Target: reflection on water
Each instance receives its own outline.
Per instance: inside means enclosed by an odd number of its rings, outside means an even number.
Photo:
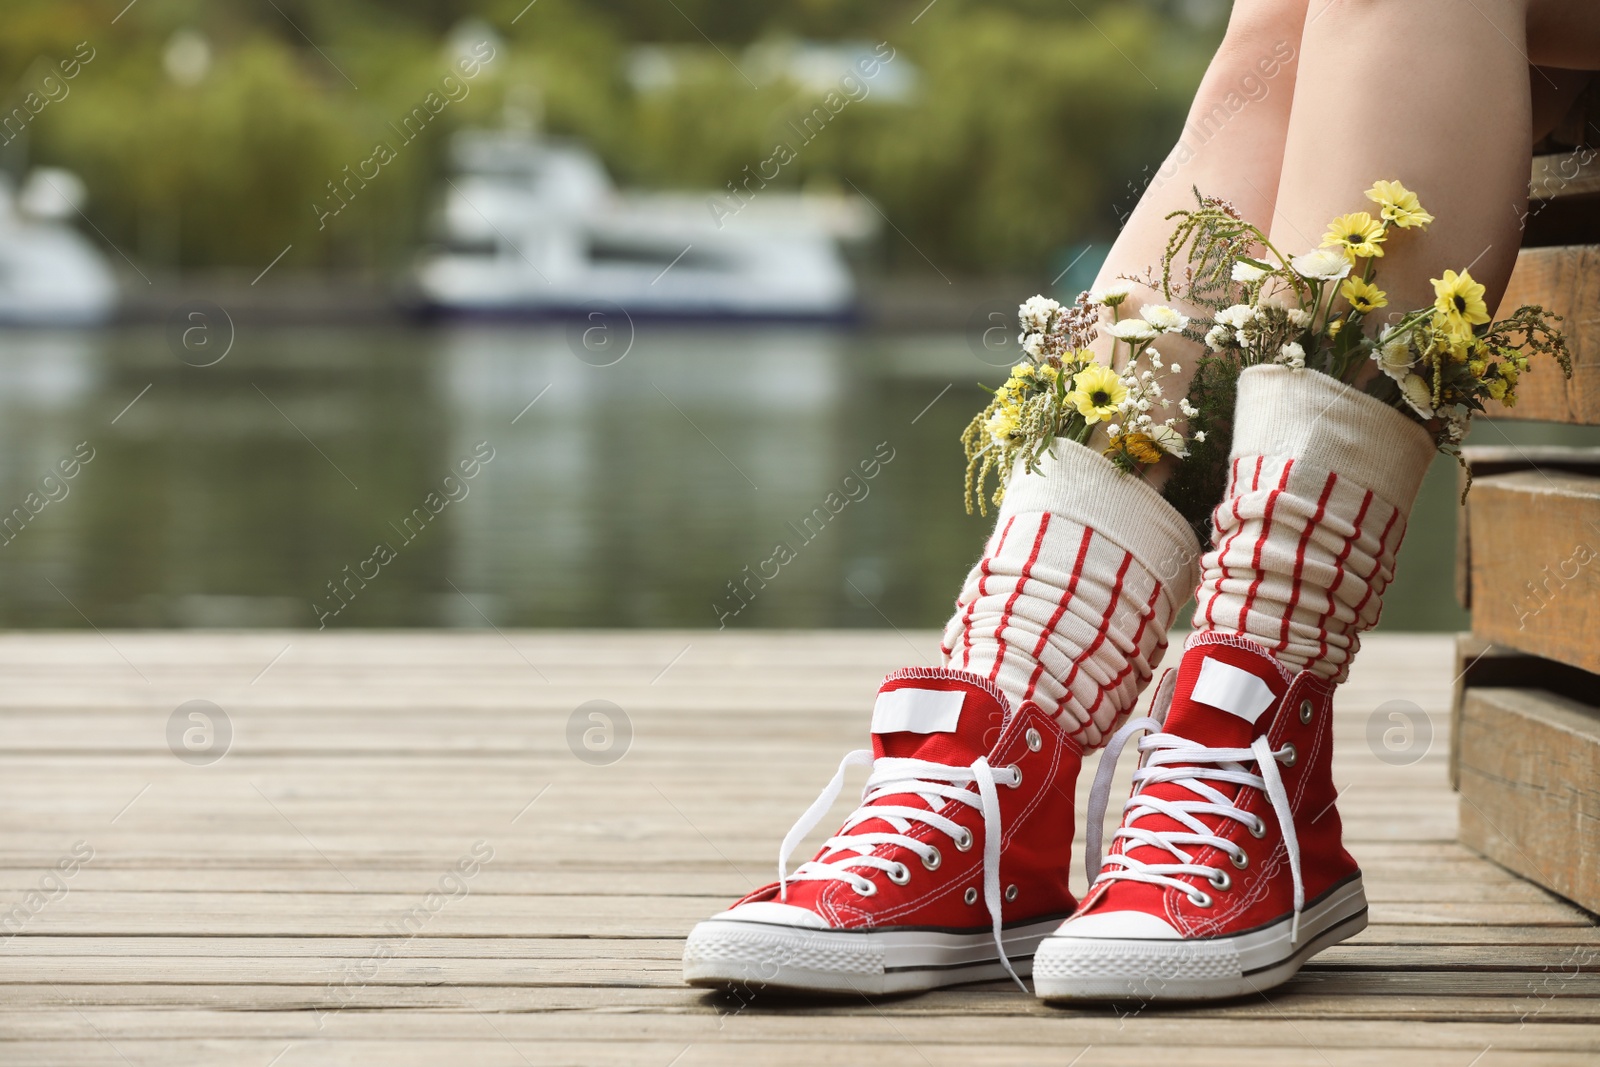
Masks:
[[[272,331],[242,328],[225,360],[205,368],[179,362],[160,329],[91,333],[9,333],[0,338],[0,543],[0,624],[17,627],[146,626],[781,626],[938,626],[988,526],[962,513],[959,429],[983,400],[976,384],[1004,374],[972,356],[961,337],[897,338],[786,327],[719,329],[641,325],[627,356],[609,367],[578,359],[564,326]],[[1450,592],[1454,469],[1444,460],[1431,472],[1383,624],[1390,628],[1443,628],[1462,624]]]

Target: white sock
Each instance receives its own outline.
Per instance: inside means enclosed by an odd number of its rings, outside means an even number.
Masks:
[[[1239,380],[1227,498],[1214,510],[1212,548],[1205,555],[1193,624],[1196,630],[1244,634],[1266,647],[1286,667],[1341,681],[1359,645],[1358,634],[1376,624],[1416,492],[1437,448],[1426,430],[1404,414],[1324,374],[1278,366],[1259,366],[1244,371]]]
[[[1064,711],[1063,727],[1087,747],[1098,745],[1131,710],[1166,650],[1168,626],[1197,580],[1200,548],[1188,523],[1154,488],[1087,448],[1059,439],[1038,474],[1014,474],[982,559],[969,574],[941,643],[945,666],[984,675],[998,684],[1015,707],[1032,700],[1048,714]]]

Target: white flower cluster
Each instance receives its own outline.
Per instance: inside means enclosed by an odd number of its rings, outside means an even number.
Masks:
[[[1122,304],[1131,293],[1133,288],[1132,283],[1125,281],[1116,281],[1100,289],[1090,291],[1087,295],[1088,303],[1111,307],[1116,307]]]
[[[1381,330],[1370,358],[1377,363],[1382,372],[1396,382],[1406,403],[1423,419],[1433,419],[1437,414],[1432,403],[1432,391],[1427,381],[1414,370],[1420,360],[1405,336],[1395,334],[1391,327],[1386,326]],[[1448,422],[1459,418],[1460,432],[1464,436],[1467,412],[1457,411],[1446,416]]]
[[[1160,354],[1150,343],[1160,334],[1180,332],[1188,326],[1190,319],[1167,305],[1149,304],[1141,308],[1140,317],[1121,320],[1106,329],[1109,334],[1130,343],[1133,353],[1119,381],[1128,393],[1118,406],[1118,415],[1122,421],[1108,425],[1108,432],[1114,439],[1125,432],[1143,434],[1167,454],[1180,458],[1188,457],[1187,440],[1176,427],[1177,415],[1159,422],[1151,412],[1156,408],[1170,409],[1172,405],[1158,379],[1156,372],[1181,373],[1182,367],[1178,362],[1164,364]],[[1185,397],[1178,400],[1178,407],[1186,419],[1198,412]],[[1204,441],[1204,433],[1198,433],[1195,439]],[[1150,365],[1141,370],[1141,359]]]
[[[1068,346],[1062,337],[1062,305],[1054,300],[1037,294],[1019,306],[1018,315],[1022,328],[1018,341],[1024,353],[1037,363],[1042,362],[1052,355],[1060,355]]]

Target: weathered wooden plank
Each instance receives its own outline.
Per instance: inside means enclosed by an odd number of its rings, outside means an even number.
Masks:
[[[1465,692],[1470,688],[1514,688],[1537,689],[1561,695],[1582,703],[1592,701],[1600,684],[1594,675],[1575,667],[1495,644],[1469,633],[1457,635],[1457,650],[1450,718],[1450,785],[1459,789],[1460,719]]]
[[[1517,405],[1509,409],[1496,406],[1492,413],[1495,418],[1552,421],[1593,425],[1600,421],[1600,321],[1593,312],[1600,303],[1600,247],[1586,244],[1522,249],[1498,312],[1505,315],[1523,304],[1537,304],[1565,318],[1561,324],[1573,356],[1574,374],[1569,382],[1552,363],[1537,365],[1519,381]]]
[[[1509,473],[1483,479],[1475,486],[1468,511],[1473,549],[1473,633],[1486,640],[1593,672],[1600,672],[1600,567],[1600,480],[1560,472]]]
[[[678,990],[682,985],[679,953],[646,957],[625,949],[610,958],[596,959],[575,953],[583,946],[569,942],[567,956],[543,955],[527,959],[508,955],[465,958],[435,954],[431,944],[406,946],[394,955],[221,957],[217,956],[162,956],[158,983],[152,982],[152,966],[148,959],[118,955],[80,956],[6,956],[4,981],[18,985],[89,986],[214,985],[245,989],[257,985],[290,986],[365,985],[377,987],[425,985],[563,988],[604,987],[646,987]],[[1595,1000],[1600,993],[1600,952],[1584,956],[1554,946],[1533,953],[1517,967],[1498,967],[1483,949],[1428,953],[1341,946],[1304,969],[1301,981],[1322,995],[1501,996],[1512,990]],[[1493,954],[1504,963],[1503,951]]]
[[[174,894],[125,891],[112,894],[73,894],[39,909],[16,927],[17,936],[209,935],[406,937],[405,929],[417,929],[421,936],[550,936],[681,937],[697,921],[722,908],[726,902],[714,897],[638,897],[467,895],[425,907],[421,895],[361,893],[329,894],[189,893],[176,900]],[[1372,903],[1374,921],[1415,925],[1477,926],[1487,923],[1581,927],[1591,925],[1588,917],[1565,902],[1552,898],[1540,901],[1445,902],[1439,901]]]
[[[1544,692],[1507,689],[1469,689],[1462,708],[1461,791],[1461,841],[1512,870],[1592,910],[1600,910],[1600,711]]]
[[[1491,446],[1475,445],[1462,448],[1463,466],[1458,468],[1458,483],[1463,497],[1470,503],[1469,483],[1476,479],[1518,471],[1533,470],[1557,471],[1590,476],[1600,475],[1600,449],[1569,446],[1507,444]],[[1471,609],[1471,552],[1470,523],[1464,520],[1456,523],[1457,547],[1455,562],[1455,583],[1457,599],[1463,608]]]
[[[279,1055],[286,1067],[314,1067],[318,1065],[384,1064],[388,1067],[435,1067],[442,1062],[468,1063],[478,1067],[641,1067],[748,1067],[753,1061],[769,1067],[811,1067],[839,1056],[838,1045],[815,1039],[752,1046],[749,1042],[693,1043],[653,1041],[582,1042],[506,1040],[493,1033],[494,1024],[487,1019],[478,1025],[482,1036],[399,1041],[345,1040],[336,1045],[260,1040],[119,1040],[115,1051],[100,1039],[6,1043],[4,1052],[15,1067],[104,1067],[109,1061],[159,1067],[180,1063],[190,1067],[238,1067],[242,1064],[266,1064]],[[905,1059],[932,1067],[968,1067],[978,1060],[993,1067],[1036,1067],[1047,1053],[1036,1046],[1011,1044],[1002,1034],[987,1042],[918,1046],[913,1052],[903,1040],[892,1035],[851,1039],[849,1051],[863,1063],[892,1063]],[[1146,1067],[1153,1062],[1174,1062],[1193,1057],[1193,1048],[1181,1045],[1132,1049],[1077,1043],[1050,1050],[1048,1062],[1070,1062],[1071,1056],[1093,1054],[1084,1067]],[[1506,1050],[1497,1046],[1489,1063],[1495,1067],[1592,1067],[1592,1053]],[[1276,1067],[1305,1057],[1305,1046],[1230,1047],[1228,1063],[1237,1067]],[[1315,1062],[1334,1067],[1393,1067],[1394,1053],[1388,1048],[1321,1049]],[[1473,1050],[1410,1050],[1405,1057],[1409,1067],[1460,1067]]]
[[[123,1037],[168,1039],[276,1037],[279,1041],[482,1037],[482,1014],[491,1013],[496,1027],[509,1039],[589,1041],[676,1040],[679,1044],[733,1040],[750,1043],[753,1058],[760,1059],[756,1046],[770,1042],[815,1041],[821,1033],[837,1047],[852,1047],[857,1039],[906,1042],[905,1027],[914,1026],[918,1049],[952,1043],[981,1044],[1001,1036],[1013,1044],[1048,1050],[1086,1045],[1139,1046],[1190,1043],[1194,1046],[1241,1047],[1293,1044],[1300,1048],[1372,1047],[1465,1049],[1464,1064],[1487,1048],[1581,1050],[1600,1048],[1600,1025],[1582,1018],[1587,1002],[1545,997],[1414,999],[1401,1012],[1353,998],[1278,995],[1196,1007],[1142,1008],[1138,1004],[1053,1008],[1005,987],[971,986],[917,997],[877,1001],[741,1001],[735,997],[687,990],[670,1003],[663,991],[620,990],[606,996],[585,990],[581,1007],[546,1010],[525,991],[504,1008],[478,1003],[479,990],[460,992],[453,1004],[415,1010],[337,1010],[310,1003],[273,1010],[231,1012],[184,1005],[157,1010],[89,1004],[74,1007],[71,996],[59,996],[56,1007],[17,1012],[7,1019],[12,1040],[81,1039],[96,1032],[119,1044]],[[668,1002],[670,1011],[645,1010],[641,1001]],[[427,990],[392,990],[393,994],[428,999]],[[430,999],[443,1000],[447,989],[438,989]],[[1336,1017],[1323,1010],[1343,1008]]]

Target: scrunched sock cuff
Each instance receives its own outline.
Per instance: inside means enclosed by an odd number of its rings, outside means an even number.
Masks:
[[[1196,631],[1245,635],[1267,649],[1286,667],[1342,682],[1359,645],[1359,634],[1376,625],[1412,505],[1436,447],[1427,430],[1401,412],[1326,375],[1276,366],[1248,368],[1239,378],[1228,493],[1213,514],[1212,548],[1204,556],[1193,624]]]
[[[941,645],[945,666],[982,675],[999,685],[1015,706],[1031,700],[1049,714],[1062,713],[1064,728],[1086,747],[1098,746],[1130,712],[1166,650],[1168,627],[1198,579],[1200,547],[1187,522],[1155,489],[1090,449],[1060,438],[1035,474],[1015,471],[982,558],[967,577]]]

